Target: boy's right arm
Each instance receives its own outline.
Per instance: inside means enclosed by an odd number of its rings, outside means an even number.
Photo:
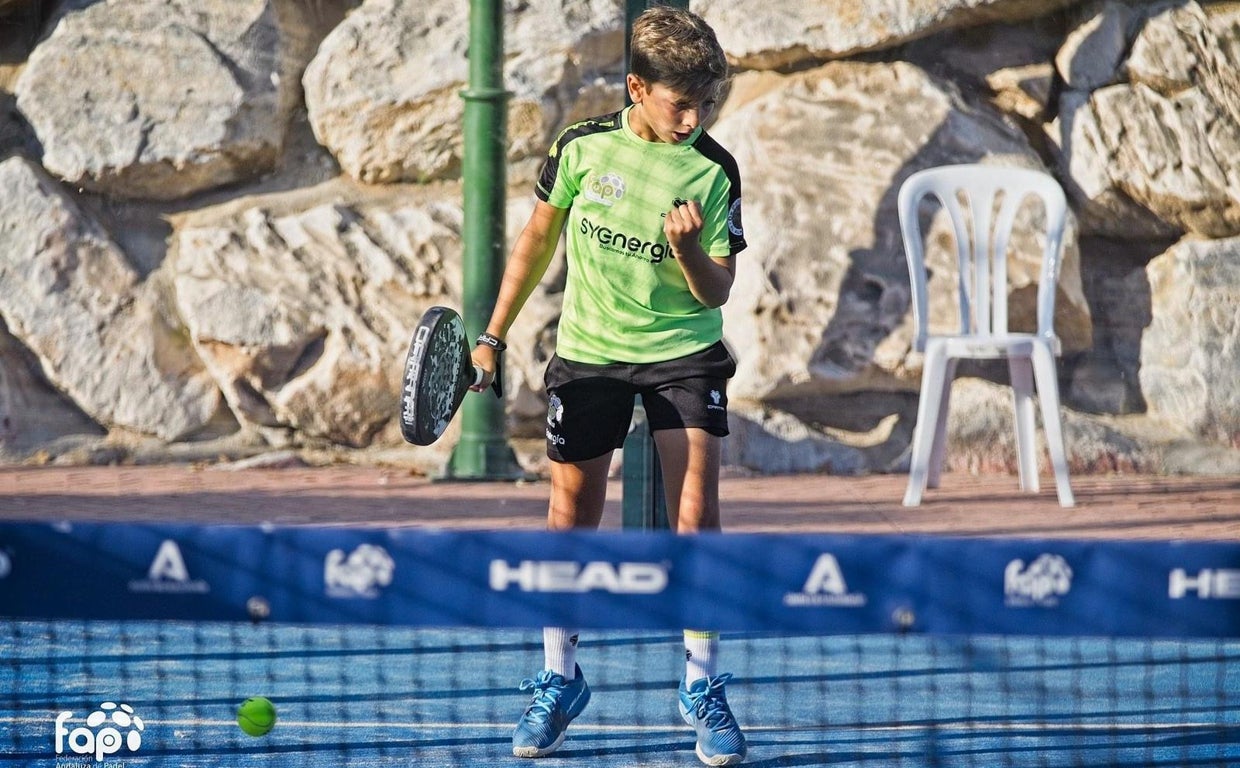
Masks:
[[[568,209],[559,209],[539,199],[515,245],[505,268],[493,313],[486,329],[487,333],[503,340],[526,301],[543,277],[553,257],[568,214]],[[484,392],[493,380],[498,352],[489,345],[477,345],[472,354],[473,362],[485,371],[484,379],[471,389]]]

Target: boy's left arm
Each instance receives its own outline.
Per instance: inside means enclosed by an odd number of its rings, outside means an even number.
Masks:
[[[664,231],[676,260],[680,265],[691,292],[703,305],[712,308],[721,306],[727,301],[734,278],[734,267],[732,258],[711,258],[699,242],[704,223],[701,206],[695,199],[687,202],[678,201],[665,217]]]

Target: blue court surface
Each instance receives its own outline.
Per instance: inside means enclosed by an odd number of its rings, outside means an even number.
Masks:
[[[424,629],[209,622],[8,621],[0,634],[1,765],[214,768],[220,766],[697,766],[690,729],[677,716],[675,690],[684,662],[679,632],[584,632],[578,658],[594,697],[557,754],[533,763],[510,756],[510,731],[528,699],[517,685],[542,667],[541,631],[533,630]],[[761,636],[723,634],[721,670],[735,674],[727,694],[751,744],[747,766],[1240,766],[1240,642],[874,635],[846,636]],[[250,738],[234,720],[237,703],[259,694],[277,704],[279,721],[270,735]],[[92,710],[118,712],[122,703],[143,723],[135,741],[136,722],[87,722]]]

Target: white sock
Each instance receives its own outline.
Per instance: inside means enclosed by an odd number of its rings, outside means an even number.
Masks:
[[[575,676],[575,657],[578,640],[578,634],[576,630],[556,627],[545,627],[544,635],[545,668],[564,677],[566,681],[574,680]]]
[[[710,632],[691,630],[684,630],[684,641],[686,653],[686,669],[685,682],[687,688],[699,679],[717,676],[717,661],[719,636],[717,632]]]

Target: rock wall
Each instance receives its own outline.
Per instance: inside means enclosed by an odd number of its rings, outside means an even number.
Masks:
[[[395,423],[401,362],[409,330],[425,307],[461,301],[461,97],[468,68],[468,2],[452,0],[0,0],[0,462],[205,461],[291,448],[314,460],[391,461],[435,472],[447,457],[454,434],[427,450],[405,446]],[[893,205],[901,182],[921,167],[960,162],[1041,168],[1054,174],[1069,193],[1073,215],[1056,299],[1068,449],[1075,470],[1240,472],[1240,9],[1236,3],[967,0],[770,3],[745,0],[694,0],[691,6],[716,27],[735,70],[726,98],[709,128],[742,166],[748,241],[724,320],[739,366],[726,462],[757,472],[905,470],[922,361],[912,349],[908,278]],[[532,205],[532,183],[551,138],[563,124],[622,104],[624,0],[532,0],[509,7],[505,20],[509,179],[506,216],[510,244]],[[563,265],[559,262],[510,334],[508,416],[519,454],[534,470],[541,466],[542,372],[553,342]],[[949,461],[958,468],[1012,470],[1015,456],[1003,367],[962,367],[950,423]],[[1009,289],[1013,327],[1033,325],[1038,244],[1026,236],[1012,260]],[[955,269],[941,247],[929,254],[934,286],[952,286]],[[931,327],[949,322],[951,295],[932,308]]]

